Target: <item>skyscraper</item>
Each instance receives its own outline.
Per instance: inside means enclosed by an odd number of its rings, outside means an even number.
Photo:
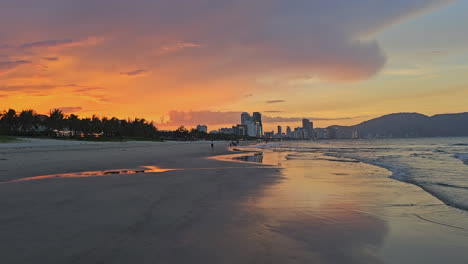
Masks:
[[[307,119],[303,119],[302,121],[303,125],[304,138],[310,139],[314,138],[313,131],[313,123],[311,122]]]
[[[261,118],[261,114],[258,112],[254,112],[252,116],[248,113],[244,111],[241,115],[241,124],[247,127],[247,135],[251,136],[252,137],[262,137],[263,135],[263,130]]]
[[[244,111],[241,115],[241,124],[243,125],[247,125],[247,122],[251,121],[251,117],[249,113],[245,112]]]
[[[286,132],[287,137],[292,138],[292,132],[290,127],[288,126],[287,125]]]
[[[262,124],[262,122],[261,113],[257,112],[254,112],[252,117],[252,121],[255,122],[259,122],[257,123]]]
[[[282,135],[282,127],[281,126],[277,126],[278,134],[281,135]]]

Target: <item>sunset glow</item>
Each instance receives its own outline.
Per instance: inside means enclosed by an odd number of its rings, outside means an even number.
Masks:
[[[104,1],[0,0],[0,109],[33,109],[44,114],[55,108],[84,117],[96,114],[101,116],[140,117],[155,121],[160,129],[174,128],[183,125],[190,127],[202,122],[213,129],[238,123],[239,113],[258,111],[265,115],[265,128],[270,130],[278,124],[297,125],[303,117],[312,119],[318,128],[334,124],[349,125],[392,112],[417,112],[428,114],[466,111],[468,56],[467,1],[437,0],[384,1],[355,0],[330,4],[326,1],[281,1],[277,0],[239,1],[161,1]]]

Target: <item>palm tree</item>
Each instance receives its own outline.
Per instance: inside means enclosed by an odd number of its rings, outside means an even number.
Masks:
[[[68,125],[72,134],[72,135],[76,135],[78,132],[80,128],[80,120],[78,116],[74,114],[71,114],[68,118]]]
[[[32,110],[23,110],[19,115],[18,120],[20,129],[23,134],[25,134],[29,132],[32,132],[34,128],[37,124],[37,117],[34,111]]]
[[[48,122],[48,127],[53,130],[54,129],[60,130],[63,129],[64,125],[64,116],[63,112],[59,109],[54,109],[50,111]]]
[[[0,126],[6,135],[7,134],[12,134],[16,133],[18,125],[18,122],[16,110],[10,109],[9,110],[3,113],[1,118],[0,121]]]

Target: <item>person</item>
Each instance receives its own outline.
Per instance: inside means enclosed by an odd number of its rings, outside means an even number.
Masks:
[[[211,148],[214,149],[214,144],[212,140],[211,144]]]

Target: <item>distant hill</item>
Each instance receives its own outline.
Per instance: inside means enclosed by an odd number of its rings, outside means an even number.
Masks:
[[[447,137],[468,136],[468,113],[448,114],[441,114],[432,116],[428,116],[417,113],[398,113],[386,115],[381,117],[366,121],[357,125],[348,127],[343,127],[333,126],[328,128],[335,131],[336,138],[346,138],[357,134],[362,138],[395,138],[418,137]]]

